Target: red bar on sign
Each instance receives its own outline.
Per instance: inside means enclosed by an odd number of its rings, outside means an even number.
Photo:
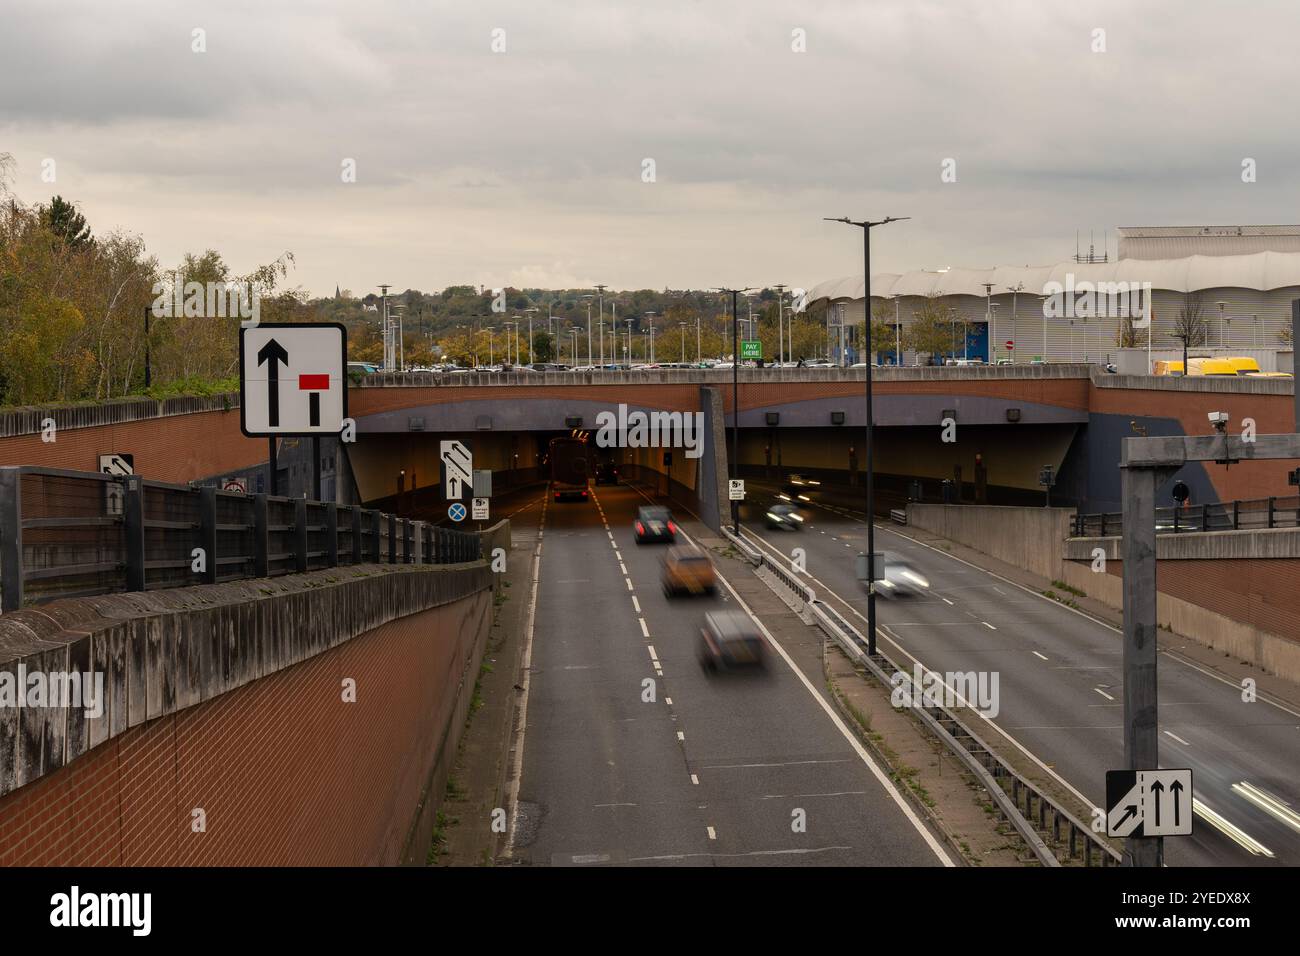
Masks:
[[[328,374],[303,374],[299,376],[299,390],[329,390],[329,378]]]

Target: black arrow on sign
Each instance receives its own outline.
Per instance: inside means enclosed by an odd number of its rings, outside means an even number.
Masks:
[[[1155,796],[1155,825],[1158,829],[1160,825],[1161,798],[1165,788],[1166,787],[1158,780],[1151,784],[1150,789]]]
[[[1128,818],[1137,814],[1138,810],[1138,806],[1134,804],[1130,804],[1127,808],[1125,814],[1115,823],[1115,829],[1118,830],[1126,822]]]
[[[268,363],[268,381],[269,385],[268,406],[268,426],[273,427],[279,426],[279,402],[278,363],[288,364],[288,354],[276,339],[272,338],[258,351],[258,366]]]
[[[1180,809],[1179,805],[1180,797],[1183,787],[1180,781],[1176,780],[1170,784],[1169,789],[1174,799],[1174,824],[1177,828],[1180,824]]]

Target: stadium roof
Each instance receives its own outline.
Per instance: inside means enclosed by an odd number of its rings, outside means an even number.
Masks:
[[[1195,255],[1172,259],[1125,259],[1107,263],[1079,263],[1072,260],[1049,266],[1001,266],[988,269],[950,269],[944,272],[917,270],[900,274],[876,274],[872,276],[872,297],[955,295],[986,296],[986,283],[991,283],[993,295],[1005,294],[1017,288],[1024,293],[1042,295],[1045,284],[1056,281],[1065,287],[1067,274],[1073,274],[1073,281],[1151,283],[1151,289],[1186,293],[1218,288],[1240,288],[1261,291],[1300,286],[1300,252],[1264,252],[1245,255]],[[831,301],[863,298],[863,280],[861,274],[819,283],[807,292],[808,305],[821,300]]]

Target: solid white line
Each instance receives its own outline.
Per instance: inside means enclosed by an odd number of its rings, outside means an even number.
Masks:
[[[516,831],[519,805],[519,792],[522,779],[523,759],[530,681],[531,659],[539,585],[541,541],[534,557],[528,614],[521,667],[518,740],[516,748],[509,800],[511,808],[511,816],[504,854],[509,859],[513,853],[513,842]],[[545,515],[545,504],[543,504],[543,522]]]
[[[761,621],[722,574],[715,572],[717,577],[732,595],[739,607],[747,613],[767,639],[772,647],[792,671],[884,789],[919,833],[932,851],[944,866],[955,867],[955,863],[922,822],[889,778],[874,761],[858,739],[843,722],[839,715],[815,688]]]
[[[1109,694],[1099,688],[1093,688],[1095,692],[1106,698],[1107,700],[1114,701],[1116,698]]]
[[[993,720],[977,710],[976,713],[1006,740],[1036,765],[1076,796],[1084,805],[1093,810],[1097,809],[1096,805],[1056,771]],[[865,623],[866,619],[858,610],[831,588],[805,570],[805,575],[820,587],[822,593],[832,595],[852,614]],[[886,639],[906,658],[930,673],[938,674],[905,649],[896,636],[885,627],[881,626],[886,635]],[[761,537],[750,534],[749,539],[757,545],[765,547],[780,557],[774,546]],[[970,703],[953,688],[944,683],[945,688],[950,691],[963,706],[971,707]]]

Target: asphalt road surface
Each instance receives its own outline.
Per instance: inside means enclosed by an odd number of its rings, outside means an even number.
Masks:
[[[901,665],[900,652],[939,672],[981,670],[999,672],[999,714],[991,721],[1094,807],[1104,805],[1106,770],[1123,769],[1121,640],[1114,629],[939,550],[916,543],[878,522],[876,548],[904,554],[932,584],[928,596],[876,600],[878,620],[889,636],[880,647]],[[1265,701],[1243,702],[1241,688],[1169,653],[1160,654],[1159,683],[1161,767],[1191,767],[1197,805],[1193,835],[1165,838],[1165,860],[1168,865],[1300,865],[1300,713]],[[808,584],[824,599],[830,591],[845,600],[865,627],[866,592],[856,577],[855,557],[866,549],[866,526],[862,513],[812,502],[801,531],[785,533],[762,524],[763,504],[780,489],[751,481],[752,501],[741,519],[770,552],[788,558],[794,545],[805,548]]]
[[[660,588],[660,568],[665,545],[636,545],[632,528],[636,508],[646,501],[634,488],[604,486],[587,503],[545,501],[517,519],[535,515],[543,507],[539,584],[533,627],[518,813],[511,851],[516,861],[546,865],[839,865],[920,866],[949,863],[948,855],[840,721],[820,692],[821,676],[804,677],[778,652],[771,653],[767,675],[704,675],[696,656],[696,643],[705,610],[739,606],[723,585],[717,597],[668,599]]]

